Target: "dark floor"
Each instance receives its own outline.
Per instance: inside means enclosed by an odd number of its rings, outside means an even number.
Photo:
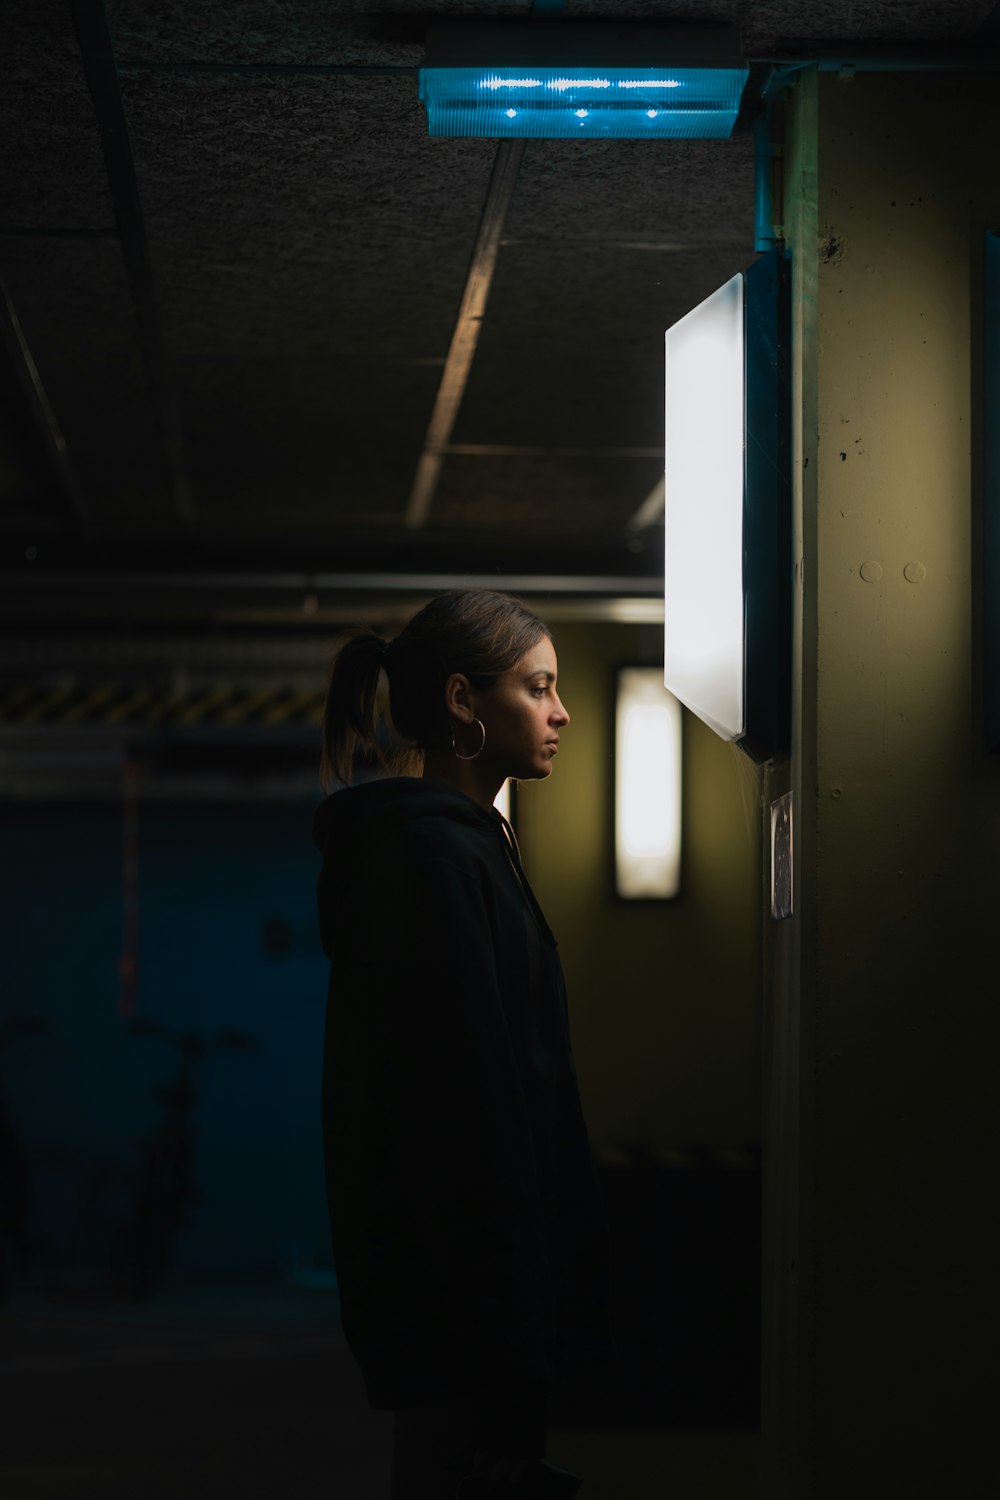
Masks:
[[[0,1308],[0,1498],[8,1500],[386,1500],[392,1417],[368,1408],[363,1384],[341,1334],[337,1293],[318,1273],[298,1272],[312,1284],[213,1282],[178,1271],[155,1283],[143,1302],[124,1298],[122,1273],[58,1275],[40,1265],[31,1280],[15,1281]],[[759,1338],[759,1175],[753,1155],[632,1149],[604,1153],[599,1170],[611,1233],[613,1365],[559,1384],[551,1408],[550,1458],[583,1476],[585,1500],[749,1500],[756,1495]]]
[[[270,1500],[386,1500],[392,1416],[369,1410],[360,1378],[339,1331],[335,1293],[299,1288],[174,1287],[138,1306],[48,1298],[25,1288],[15,1291],[0,1316],[0,1495],[9,1500]],[[756,1437],[753,1431],[575,1427],[555,1424],[550,1440],[549,1458],[583,1476],[586,1500],[751,1500],[756,1494]]]

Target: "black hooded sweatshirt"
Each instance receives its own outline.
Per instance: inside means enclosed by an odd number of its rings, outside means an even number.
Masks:
[[[557,1377],[593,1360],[609,1360],[607,1227],[579,1098],[557,946],[525,877],[505,820],[439,781],[399,777],[335,792],[316,813],[314,837],[325,857],[317,891],[323,946],[331,962],[322,1095],[327,1190],[344,1334],[364,1377],[370,1406],[387,1410],[477,1394],[532,1399],[550,1392]]]

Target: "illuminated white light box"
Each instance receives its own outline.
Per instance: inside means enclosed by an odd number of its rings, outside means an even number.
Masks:
[[[725,740],[736,741],[758,760],[787,752],[790,738],[790,640],[791,552],[788,450],[789,400],[787,377],[788,277],[785,256],[775,250],[733,278],[666,332],[664,681],[668,689]]]
[[[617,893],[624,898],[670,899],[678,895],[681,881],[682,791],[681,705],[664,687],[660,667],[628,667],[618,672],[616,702],[615,802],[615,864]]]
[[[429,134],[497,138],[726,138],[733,132],[749,70],[740,53],[739,32],[730,26],[661,22],[564,20],[555,22],[495,19],[445,22],[432,25],[427,34],[424,64],[419,73],[419,94],[427,113]]]

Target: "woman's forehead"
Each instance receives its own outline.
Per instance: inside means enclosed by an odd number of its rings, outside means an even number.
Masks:
[[[512,670],[519,676],[530,676],[544,673],[554,678],[557,673],[557,660],[554,645],[549,638],[544,636],[523,655]]]

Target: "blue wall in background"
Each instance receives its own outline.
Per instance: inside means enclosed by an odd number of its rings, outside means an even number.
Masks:
[[[255,1051],[212,1050],[198,1067],[198,1200],[176,1244],[172,1263],[181,1270],[270,1274],[300,1264],[330,1266],[319,1121],[319,1084],[327,965],[320,948],[314,899],[319,857],[310,839],[313,802],[149,803],[139,810],[139,1016],[206,1035],[228,1026],[253,1035]],[[37,1263],[40,1274],[86,1282],[103,1274],[113,1236],[135,1202],[143,1140],[163,1115],[154,1091],[177,1071],[177,1050],[158,1037],[133,1037],[119,1015],[119,959],[122,943],[122,812],[118,804],[7,804],[2,805],[3,845],[0,878],[6,933],[0,957],[0,1021],[19,1009],[44,1014],[49,1032],[12,1041],[0,1053],[0,1078],[30,1174],[31,1230],[43,1243]]]

